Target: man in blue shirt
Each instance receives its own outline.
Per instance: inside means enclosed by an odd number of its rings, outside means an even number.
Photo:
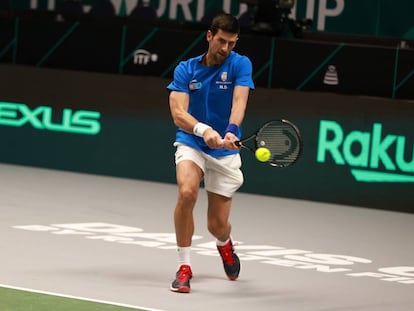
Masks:
[[[227,277],[231,280],[237,280],[240,269],[240,261],[234,250],[231,238],[231,226],[229,218],[233,195],[243,183],[243,175],[240,169],[241,163],[239,148],[235,143],[241,136],[241,125],[244,118],[250,90],[254,88],[252,77],[252,64],[248,58],[233,51],[239,36],[240,28],[237,18],[229,14],[220,14],[214,18],[206,35],[208,49],[206,53],[179,63],[175,69],[173,81],[168,85],[170,110],[174,123],[178,128],[174,145],[176,149],[175,156],[178,196],[174,213],[174,217],[178,254],[178,270],[170,288],[173,292],[190,293],[190,281],[192,274],[190,256],[191,243],[194,230],[193,210],[197,199],[201,181],[203,180],[208,199],[207,226],[210,233],[216,238],[218,250],[221,256]]]

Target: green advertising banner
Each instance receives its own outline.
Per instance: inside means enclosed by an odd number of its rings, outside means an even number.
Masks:
[[[0,134],[2,138],[2,149],[0,153],[0,162],[152,181],[175,183],[174,149],[173,145],[176,128],[171,118],[167,98],[166,86],[171,80],[151,77],[116,75],[10,65],[0,65]],[[243,123],[243,134],[254,133],[258,126],[268,120],[284,118],[297,125],[303,137],[303,153],[295,165],[287,168],[276,168],[257,161],[250,153],[242,151],[244,176],[245,182],[240,191],[250,193],[410,212],[414,213],[414,197],[412,193],[414,181],[414,126],[412,120],[414,105],[405,101],[323,93],[310,93],[270,89],[257,88],[249,97],[248,112]]]
[[[414,21],[413,17],[414,7],[414,1],[407,0],[296,0],[290,16],[295,20],[309,19],[313,21],[312,30],[350,34],[382,36],[414,39]],[[256,1],[224,0],[151,0],[150,4],[156,11],[158,17],[163,20],[169,20],[185,22],[200,22],[206,14],[220,10],[239,16],[248,11],[254,11],[254,5],[248,4]],[[12,0],[12,9],[56,10],[58,6],[63,0]],[[114,6],[117,15],[126,16],[130,14],[136,6],[142,5],[143,0],[111,0]],[[98,0],[82,0],[85,14]],[[281,0],[273,0],[276,6]]]

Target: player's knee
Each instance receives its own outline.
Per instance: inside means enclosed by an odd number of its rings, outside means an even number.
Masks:
[[[181,204],[181,205],[188,206],[194,206],[196,202],[198,193],[198,191],[194,189],[188,188],[184,189],[180,189],[179,192],[179,197],[178,199]]]

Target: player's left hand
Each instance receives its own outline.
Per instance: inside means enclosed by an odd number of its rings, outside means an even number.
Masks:
[[[241,148],[234,143],[239,140],[237,136],[232,133],[228,132],[225,136],[223,140],[224,144],[224,148],[230,150],[238,150]]]

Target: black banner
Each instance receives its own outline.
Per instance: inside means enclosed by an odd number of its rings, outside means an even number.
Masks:
[[[53,68],[133,75],[138,75],[171,78],[175,67],[180,61],[203,53],[207,49],[206,30],[198,25],[160,22],[144,23],[128,18],[119,17],[100,19],[86,17],[72,22],[63,22],[54,20],[45,12],[43,17],[38,11],[35,15],[4,16],[0,18],[0,62],[27,65],[45,68]],[[257,33],[243,32],[235,50],[250,57],[253,63],[255,86],[269,88],[283,88],[301,91],[310,91],[407,99],[414,99],[414,50],[406,47],[390,47],[304,39],[275,37]]]

